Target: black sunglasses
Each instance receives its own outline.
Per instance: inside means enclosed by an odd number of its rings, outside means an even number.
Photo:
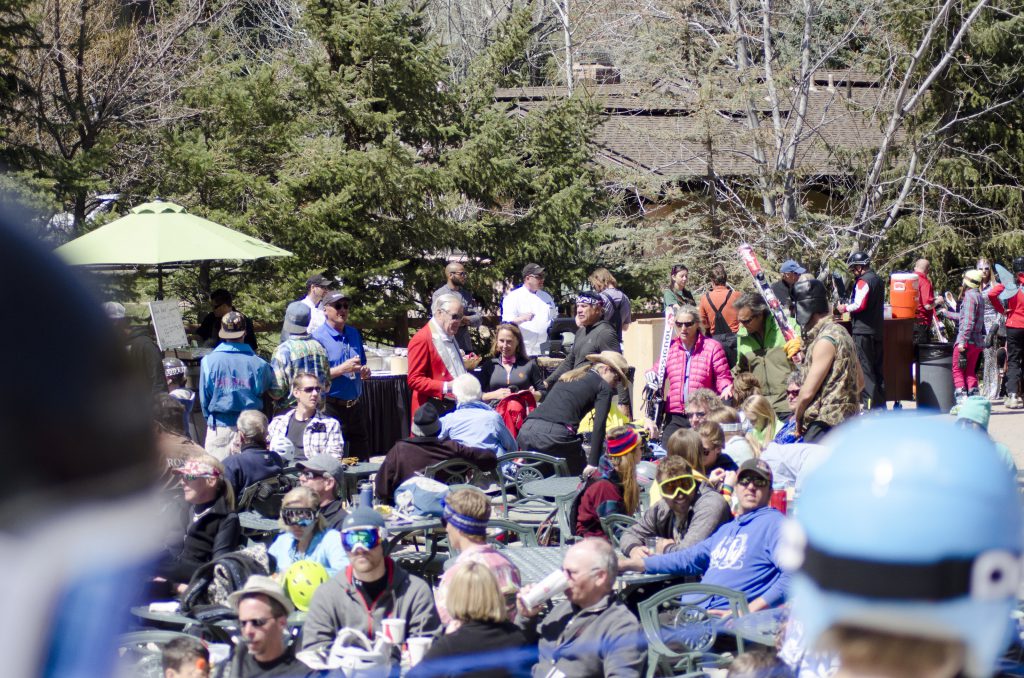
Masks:
[[[696,321],[675,321],[676,327],[681,328],[687,328],[696,325]]]

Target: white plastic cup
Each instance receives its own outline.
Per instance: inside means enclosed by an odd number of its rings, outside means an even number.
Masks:
[[[409,663],[410,668],[417,665],[424,657],[433,642],[433,637],[412,637],[407,640]]]
[[[521,596],[522,602],[527,609],[532,609],[537,607],[549,600],[551,598],[565,591],[568,586],[568,579],[563,570],[559,569],[552,572],[531,588],[529,592]]]
[[[405,619],[393,618],[382,620],[382,631],[385,640],[394,645],[399,645],[405,642],[406,624]]]

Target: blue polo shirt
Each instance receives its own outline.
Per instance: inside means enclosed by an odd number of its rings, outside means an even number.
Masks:
[[[312,335],[326,350],[330,367],[333,368],[358,355],[363,365],[367,362],[360,332],[348,323],[340,333],[332,327],[329,323],[325,323],[315,330]],[[362,387],[359,372],[353,372],[332,379],[330,390],[327,395],[331,397],[346,400],[350,400],[360,397]]]

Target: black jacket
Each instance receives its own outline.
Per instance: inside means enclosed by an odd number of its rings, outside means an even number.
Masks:
[[[563,373],[581,366],[587,363],[587,355],[599,353],[606,350],[617,352],[621,352],[620,342],[613,326],[607,321],[602,319],[588,327],[582,327],[577,330],[574,342],[572,347],[563,361],[546,381],[547,389],[551,389]],[[619,403],[623,405],[629,405],[629,395],[623,384],[618,387],[618,395]]]
[[[238,455],[230,455],[224,460],[225,476],[232,486],[237,499],[246,487],[262,480],[279,475],[284,470],[284,462],[278,453],[270,451],[261,446],[252,444],[245,444]]]
[[[494,623],[473,621],[464,623],[454,633],[443,635],[435,640],[422,661],[407,674],[408,678],[439,678],[451,676],[461,676],[465,678],[517,678],[530,675],[530,668],[536,660],[536,649],[528,647],[525,635],[521,629],[509,622]]]
[[[184,533],[180,549],[170,549],[170,554],[160,566],[160,575],[175,583],[188,583],[198,568],[218,557],[238,549],[241,538],[241,529],[237,514],[232,510],[228,510],[226,499],[222,494],[211,507],[196,520],[192,520],[192,507],[186,504],[182,513],[182,523]]]
[[[856,335],[868,335],[882,338],[884,329],[884,315],[885,285],[881,278],[873,271],[869,270],[858,279],[866,282],[869,289],[866,306],[863,311],[851,314],[852,327],[851,334]],[[856,285],[854,285],[852,295],[856,295]]]
[[[138,377],[145,379],[153,396],[168,392],[162,364],[162,355],[157,344],[150,336],[146,328],[132,328],[126,340],[127,353],[131,367]]]
[[[347,515],[347,511],[343,508],[341,499],[335,499],[325,506],[321,507],[321,515],[326,522],[328,528],[341,531],[342,523]]]

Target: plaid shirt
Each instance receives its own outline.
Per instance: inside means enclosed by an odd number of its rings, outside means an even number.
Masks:
[[[319,342],[306,334],[296,336],[278,345],[270,361],[273,372],[273,382],[269,392],[274,399],[286,398],[286,402],[289,407],[294,407],[295,399],[291,394],[291,382],[296,373],[307,372],[313,374],[319,378],[325,394],[329,389],[331,382],[330,367],[326,350]]]
[[[337,458],[342,458],[344,450],[342,433],[340,423],[335,419],[317,412],[313,415],[305,429],[303,436],[303,454],[308,458],[321,454],[329,454]],[[267,437],[272,450],[274,439],[281,437],[286,438],[289,424],[296,410],[292,409],[274,418],[268,426]]]

